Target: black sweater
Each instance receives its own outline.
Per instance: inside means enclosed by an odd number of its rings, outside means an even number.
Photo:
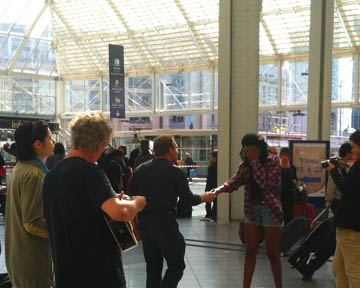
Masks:
[[[208,174],[205,191],[209,191],[217,187],[217,162],[216,162],[209,165],[208,170]]]
[[[350,229],[355,231],[360,232],[360,160],[358,159],[354,164],[349,171],[347,175],[343,176],[339,173],[338,169],[331,169],[331,175],[338,189],[342,192],[342,196],[337,210],[335,216],[335,220],[334,220],[336,227]]]
[[[146,196],[147,205],[138,215],[139,224],[146,218],[157,217],[159,216],[175,220],[176,216],[176,211],[175,209],[178,197],[188,205],[192,207],[201,203],[201,199],[199,195],[194,195],[190,190],[186,176],[183,170],[175,166],[166,159],[156,158],[155,159],[148,161],[136,168],[130,180],[128,187],[128,193],[132,196]]]

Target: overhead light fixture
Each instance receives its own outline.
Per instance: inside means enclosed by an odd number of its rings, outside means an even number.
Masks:
[[[299,116],[306,116],[306,114],[302,112],[299,110],[294,113],[293,114],[294,117]]]

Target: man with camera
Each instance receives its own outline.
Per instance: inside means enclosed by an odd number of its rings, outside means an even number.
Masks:
[[[339,171],[341,175],[346,176],[347,172],[352,164],[351,160],[353,160],[355,156],[353,156],[351,144],[348,142],[341,144],[339,151],[340,158],[331,158],[330,160],[334,166],[336,166]],[[330,207],[334,214],[335,214],[337,208],[341,197],[341,192],[336,186],[332,177],[328,177],[328,182],[327,189],[325,197],[326,203],[326,207]],[[326,167],[328,167],[328,164],[326,160]]]
[[[360,197],[360,129],[357,129],[350,137],[352,151],[357,159],[348,172],[344,175],[340,173],[339,169],[333,169],[337,167],[330,160],[327,168],[336,186],[341,192],[342,196],[335,214],[334,223],[337,228],[337,245],[333,263],[333,271],[335,278],[337,287],[360,287],[360,208],[359,210]]]

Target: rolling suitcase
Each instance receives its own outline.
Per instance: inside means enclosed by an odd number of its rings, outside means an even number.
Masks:
[[[283,227],[282,231],[281,231],[279,244],[280,252],[284,254],[286,254],[290,249],[292,247],[298,242],[309,234],[311,227],[311,221],[307,218],[303,216],[298,216],[300,217],[295,217]]]
[[[0,273],[0,288],[11,288],[12,286],[12,285],[8,276],[8,273]]]
[[[316,270],[320,268],[335,252],[336,246],[336,229],[333,223],[333,216],[323,222],[311,232],[301,245],[291,256],[287,261],[304,276],[304,279],[310,279]]]
[[[314,205],[310,203],[297,203],[295,204],[294,205],[293,212],[293,216],[295,217],[299,216],[303,216],[311,220],[312,222],[316,217],[316,211]]]

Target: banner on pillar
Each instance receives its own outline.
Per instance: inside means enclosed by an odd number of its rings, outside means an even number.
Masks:
[[[122,46],[109,44],[109,80],[110,102],[110,118],[118,118],[125,119],[125,107],[124,72],[124,47]]]

